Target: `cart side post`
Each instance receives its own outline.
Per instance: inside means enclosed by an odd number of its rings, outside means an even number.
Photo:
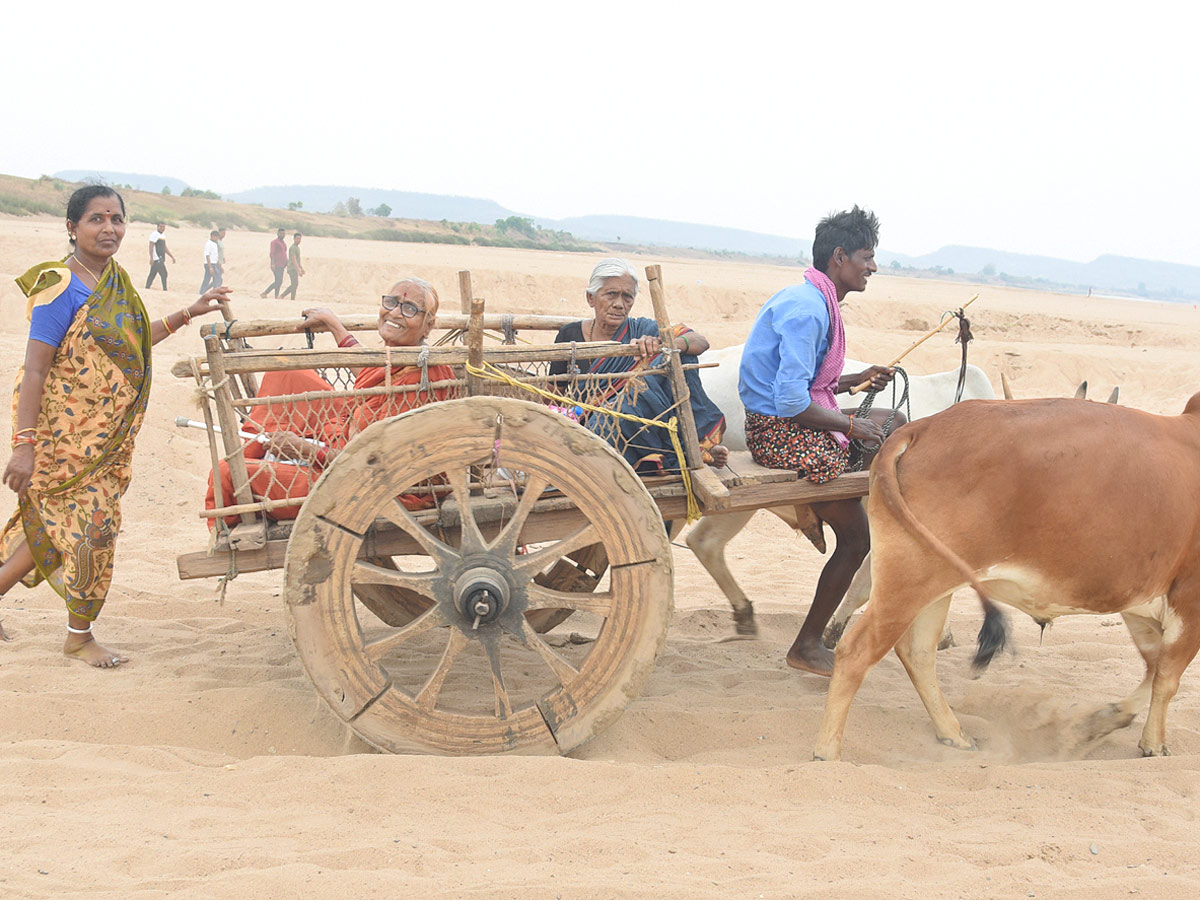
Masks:
[[[730,502],[730,492],[711,468],[704,464],[682,363],[671,341],[664,337],[670,333],[671,324],[667,311],[660,266],[652,265],[645,269],[660,336],[664,336],[663,352],[673,393],[679,405],[677,410],[681,442],[685,457],[685,463],[691,472],[693,488],[703,507],[711,511],[727,508]]]
[[[458,274],[461,310],[464,315],[470,315],[471,311],[471,303],[473,299],[471,276],[470,270],[460,270]]]
[[[253,503],[243,446],[238,434],[239,426],[232,402],[233,397],[220,346],[220,338],[214,334],[204,337],[210,375],[226,459],[230,468],[235,496],[238,504]],[[256,521],[254,513],[241,513],[242,522],[235,529],[230,538],[230,546],[235,549],[247,549],[265,545],[265,523]],[[213,469],[214,489],[219,489],[220,469]]]
[[[470,299],[470,316],[467,335],[468,363],[470,367],[477,369],[481,368],[483,363],[483,339],[484,335],[483,320],[485,301],[481,299]],[[482,390],[482,381],[479,376],[468,373],[467,386],[469,395],[474,396],[480,394]],[[464,294],[464,304],[468,300]],[[469,287],[469,272],[467,277]]]

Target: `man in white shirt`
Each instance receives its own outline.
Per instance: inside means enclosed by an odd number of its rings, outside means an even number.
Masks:
[[[160,276],[163,290],[167,290],[167,270],[165,264],[165,257],[169,256],[174,264],[176,260],[167,247],[165,239],[165,223],[159,222],[149,238],[149,253],[150,271],[145,285],[146,289],[150,289],[152,281],[156,275]]]
[[[202,295],[211,287],[218,287],[222,284],[218,245],[219,231],[212,230],[204,248],[204,275],[200,291]]]

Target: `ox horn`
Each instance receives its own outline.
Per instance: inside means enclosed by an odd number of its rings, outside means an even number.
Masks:
[[[1074,394],[1074,398],[1077,399],[1083,400],[1087,399],[1088,382],[1085,379],[1079,386]]]
[[[1002,371],[1001,376],[1002,392],[1005,400],[1012,400],[1014,399],[1013,395],[1007,374]]]
[[[1114,387],[1106,403],[1114,404],[1118,404],[1119,390],[1119,386]]]

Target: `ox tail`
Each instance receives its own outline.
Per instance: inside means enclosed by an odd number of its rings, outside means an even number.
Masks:
[[[980,673],[989,666],[994,656],[1007,647],[1009,628],[1008,618],[997,604],[981,594],[981,603],[984,614],[984,620],[977,638],[977,650],[972,663],[973,670]]]
[[[969,565],[942,540],[914,516],[900,489],[898,472],[899,460],[916,438],[908,433],[902,442],[892,447],[885,444],[884,452],[877,458],[870,492],[878,495],[909,532],[914,534],[962,575],[979,596],[984,614],[984,621],[978,636],[977,651],[971,666],[978,672],[986,669],[997,652],[1004,649],[1008,641],[1008,618],[989,595]]]

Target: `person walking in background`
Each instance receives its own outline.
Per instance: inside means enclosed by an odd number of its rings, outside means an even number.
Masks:
[[[293,238],[293,243],[288,252],[287,272],[290,280],[289,286],[283,293],[282,298],[287,299],[290,293],[292,301],[296,299],[299,278],[305,274],[301,259],[300,245],[302,237],[302,233],[296,232]]]
[[[199,293],[203,294],[211,287],[219,287],[221,283],[219,256],[219,250],[217,242],[219,235],[218,230],[211,230],[209,239],[205,245],[203,254],[204,264],[204,275]]]
[[[222,227],[217,230],[217,237],[216,241],[218,252],[218,259],[217,280],[215,286],[219,287],[223,285],[223,274],[226,263],[225,256],[224,240],[226,233],[226,229]]]
[[[270,263],[274,276],[274,282],[263,290],[260,296],[264,298],[273,291],[276,299],[278,300],[284,272],[288,264],[288,249],[284,240],[285,228],[277,228],[276,238],[271,242],[269,250]]]
[[[165,257],[169,255],[174,264],[176,258],[170,253],[165,240],[165,223],[159,222],[149,238],[149,251],[150,271],[144,288],[150,289],[152,282],[156,275],[160,276],[163,291],[167,290],[167,270],[165,264]]]

